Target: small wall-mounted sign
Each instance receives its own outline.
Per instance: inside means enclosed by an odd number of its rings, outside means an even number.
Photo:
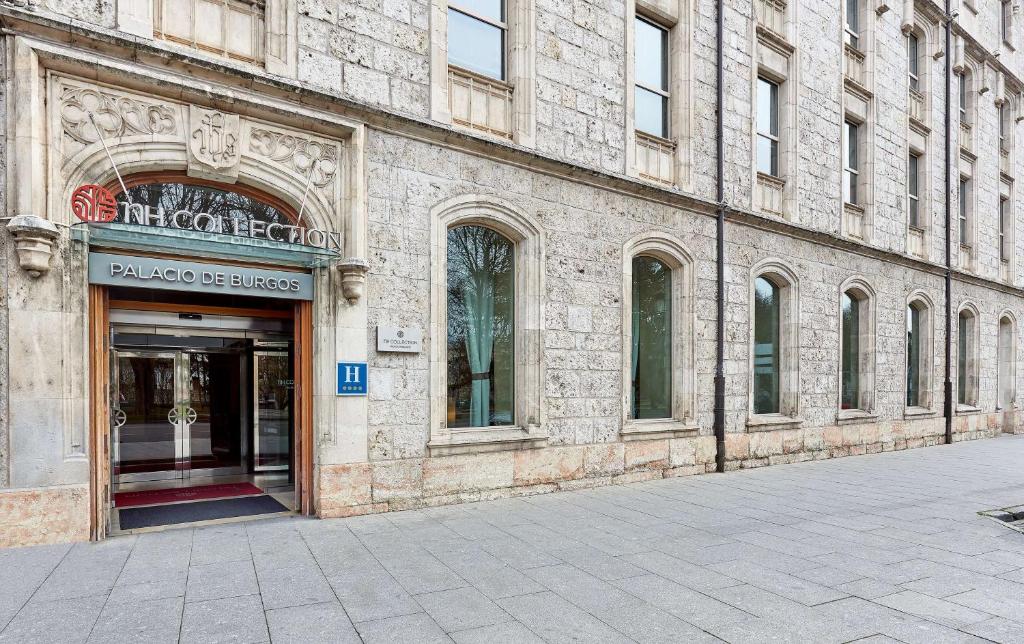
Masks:
[[[377,331],[377,352],[394,352],[417,353],[422,350],[422,330],[415,328],[382,326],[378,324]]]
[[[366,396],[368,391],[367,382],[367,363],[363,362],[337,362],[336,396]]]

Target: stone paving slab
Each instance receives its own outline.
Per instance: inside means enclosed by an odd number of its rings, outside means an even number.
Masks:
[[[1007,529],[976,512],[1024,503],[1024,436],[832,460],[378,515],[323,521],[291,517],[112,538],[102,543],[0,550],[0,644],[47,642],[515,642],[903,642],[1024,642],[1024,535]]]

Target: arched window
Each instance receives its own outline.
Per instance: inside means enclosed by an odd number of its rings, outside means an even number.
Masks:
[[[632,259],[632,338],[631,355],[632,375],[631,398],[631,418],[639,419],[672,418],[672,271],[665,263],[654,257],[640,255]]]
[[[925,295],[918,293],[909,298],[906,311],[906,406],[909,413],[923,413],[929,411],[931,407],[932,326],[931,305]]]
[[[753,410],[755,414],[771,414],[780,413],[781,347],[780,327],[781,323],[781,288],[766,277],[757,277],[755,281],[754,333]]]
[[[673,436],[688,435],[696,431],[693,419],[694,385],[692,315],[692,260],[679,241],[667,234],[653,231],[638,236],[626,242],[623,249],[623,308],[622,312],[623,372],[623,436],[655,434]]]
[[[478,225],[464,225],[450,228],[447,233],[447,349],[448,427],[483,427],[514,424],[514,404],[515,246],[511,240],[492,229]]]
[[[1008,315],[1004,315],[1000,318],[997,338],[998,348],[997,352],[998,360],[998,407],[1005,410],[1014,407],[1016,396],[1016,347],[1015,326],[1012,318]]]
[[[851,279],[841,288],[840,305],[840,410],[848,412],[853,411],[868,413],[874,410],[874,371],[873,290],[861,279]]]
[[[788,268],[779,262],[771,260],[757,265],[752,272],[751,310],[752,314],[751,343],[750,418],[748,424],[768,424],[796,422],[799,398],[799,359],[797,285],[796,277]]]
[[[978,405],[978,369],[979,368],[977,335],[978,331],[978,321],[977,314],[970,308],[962,308],[958,315],[957,342],[957,401],[958,405],[972,408]]]

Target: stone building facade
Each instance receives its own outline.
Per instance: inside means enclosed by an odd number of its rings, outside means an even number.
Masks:
[[[193,0],[234,26],[215,35],[169,17],[178,0],[3,0],[1,4],[0,209],[7,225],[0,243],[0,545],[103,537],[110,527],[110,379],[101,377],[104,328],[95,336],[97,298],[87,276],[102,233],[82,234],[68,207],[75,188],[159,172],[261,191],[297,213],[306,226],[344,239],[330,260],[303,265],[314,278],[308,377],[301,391],[310,413],[295,453],[309,459],[299,511],[331,517],[715,471],[714,382],[716,367],[716,0],[504,0],[501,80],[452,64],[452,1]],[[931,0],[724,0],[723,100],[725,235],[724,296],[725,468],[733,469],[939,444],[945,440],[945,248],[951,247],[952,439],[976,439],[1019,430],[1020,352],[1017,323],[1024,315],[1024,201],[1014,186],[1024,172],[1019,123],[1024,117],[1024,16],[1016,0],[954,0],[951,48],[945,42],[945,8]],[[447,231],[462,224],[482,225],[512,241],[515,257],[513,420],[494,427],[449,427],[446,285]],[[638,421],[630,408],[631,260],[640,253],[658,258],[672,271],[671,410],[663,419]],[[780,319],[775,360],[779,409],[755,414],[755,281],[763,277],[778,289]],[[640,130],[638,112],[638,19],[665,32],[665,137]],[[843,404],[843,293],[859,303],[856,403]],[[192,144],[207,118],[224,119],[234,145],[218,158]],[[366,396],[335,396],[338,363],[368,363]],[[423,331],[422,348],[411,354],[377,350],[381,327]],[[908,310],[918,311],[916,398],[908,405]],[[759,78],[777,88],[774,129],[757,120]],[[759,166],[760,130],[775,142],[775,166]],[[946,115],[951,115],[950,183],[945,184]],[[848,127],[856,127],[856,167],[850,167]],[[952,70],[950,97],[955,106],[945,104],[946,62]]]

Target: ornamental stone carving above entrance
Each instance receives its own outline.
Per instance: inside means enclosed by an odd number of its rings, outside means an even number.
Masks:
[[[188,172],[190,176],[233,182],[237,179],[241,157],[240,150],[240,120],[238,114],[228,114],[191,105],[189,111]]]

